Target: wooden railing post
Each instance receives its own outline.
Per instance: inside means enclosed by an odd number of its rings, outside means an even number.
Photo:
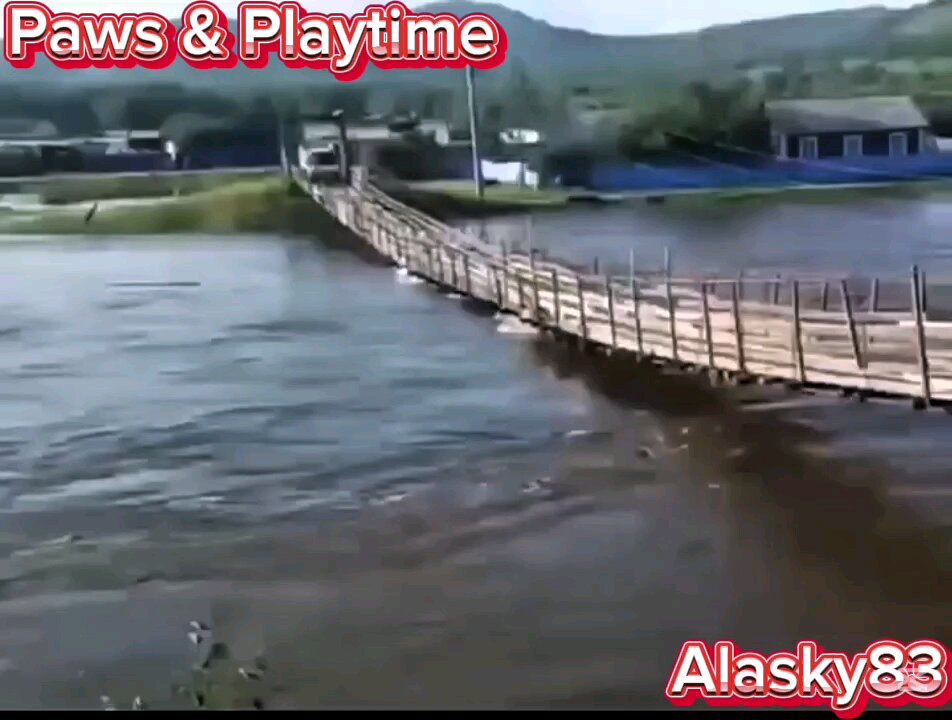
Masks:
[[[746,373],[746,363],[744,349],[743,326],[741,315],[739,296],[739,281],[735,281],[731,284],[732,294],[732,311],[736,341],[738,368],[741,373]]]
[[[855,320],[852,309],[852,303],[849,293],[847,281],[843,278],[840,282],[841,297],[851,343],[856,364],[859,369],[864,369],[866,365],[860,349]]]
[[[670,273],[667,273],[665,282],[666,284],[666,291],[669,319],[669,327],[672,357],[672,360],[678,361],[678,344],[677,340],[675,308],[673,297],[672,285]]]
[[[806,378],[801,320],[800,290],[799,281],[793,280],[792,285],[793,325],[793,335],[795,358],[797,369],[797,374],[800,384],[806,384]]]
[[[870,311],[874,313],[878,311],[880,291],[880,282],[878,276],[877,278],[873,278],[871,287],[869,308],[870,306]]]
[[[503,311],[506,307],[504,299],[501,281],[499,275],[498,267],[492,266],[492,272],[498,307]]]
[[[535,321],[538,325],[541,321],[541,313],[538,283],[538,276],[536,270],[535,259],[537,250],[531,248],[529,257],[530,269],[532,276],[532,283],[534,310],[533,315]]]
[[[451,275],[451,285],[454,290],[460,290],[458,279],[458,254],[455,250],[451,250],[450,253]]]
[[[556,327],[560,327],[561,321],[561,314],[559,288],[559,277],[556,269],[551,269],[551,280],[553,288],[554,318],[554,323]]]
[[[712,333],[712,329],[708,296],[708,283],[705,281],[700,284],[700,289],[702,301],[704,328],[708,360],[708,366],[711,370],[716,368],[715,357]]]
[[[912,269],[912,297],[916,328],[916,332],[918,359],[921,375],[921,386],[922,402],[927,406],[932,405],[931,386],[924,322],[923,298],[919,268],[915,265]]]
[[[577,297],[579,305],[579,315],[580,327],[583,341],[588,342],[588,333],[586,312],[584,300],[584,296],[582,284],[582,280],[580,276],[576,276],[577,292]]]
[[[642,330],[640,301],[638,285],[632,270],[630,277],[630,291],[632,299],[636,332],[637,345],[639,354],[644,355],[643,335]]]
[[[824,282],[822,290],[821,303],[821,308],[823,312],[828,311],[829,295],[829,282]]]
[[[503,276],[503,287],[505,298],[505,306],[509,307],[509,259],[508,246],[504,244],[502,250]]]
[[[606,274],[605,279],[605,285],[608,309],[611,335],[611,342],[613,348],[617,347],[617,333],[615,315],[613,286],[611,280],[610,275]]]
[[[472,296],[472,287],[470,267],[470,261],[468,252],[463,251],[462,256],[466,286],[466,293],[468,296]]]

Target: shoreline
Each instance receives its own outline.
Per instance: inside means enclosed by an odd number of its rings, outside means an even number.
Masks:
[[[536,212],[562,211],[580,207],[620,206],[643,207],[719,207],[755,203],[831,204],[853,202],[918,200],[952,194],[952,179],[880,183],[813,185],[770,187],[704,188],[679,188],[606,192],[581,188],[535,189],[496,185],[487,186],[484,200],[478,200],[471,181],[432,182],[403,184],[385,188],[393,197],[441,221],[465,219],[483,219],[488,217]]]
[[[213,234],[276,231],[302,232],[314,226],[314,217],[318,210],[310,200],[290,189],[284,177],[273,176],[255,179],[232,178],[224,184],[218,179],[218,186],[173,197],[140,195],[136,197],[82,200],[66,205],[51,205],[46,209],[0,215],[0,237],[10,240],[40,235],[91,236],[114,235]],[[102,203],[96,213],[87,218],[87,214],[97,203]]]
[[[110,235],[221,234],[268,231],[312,232],[320,226],[320,210],[282,176],[271,173],[262,176],[206,175],[183,179],[163,177],[76,179],[37,196],[37,201],[20,210],[13,205],[0,214],[0,243],[43,235],[83,236]],[[771,204],[828,204],[879,201],[917,201],[949,194],[952,183],[944,181],[910,182],[870,185],[678,190],[626,193],[607,193],[562,189],[535,189],[501,185],[487,185],[484,200],[477,199],[471,182],[401,184],[386,188],[392,196],[442,222],[620,205],[661,211],[698,211]],[[95,206],[99,207],[87,223],[86,214]]]

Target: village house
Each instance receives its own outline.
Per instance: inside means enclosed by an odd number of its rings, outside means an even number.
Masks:
[[[773,153],[777,158],[808,160],[846,159],[864,157],[903,157],[924,154],[935,150],[935,140],[925,116],[910,97],[860,97],[840,99],[779,100],[765,103],[765,109],[770,125]]]
[[[566,103],[567,121],[565,132],[577,141],[586,141],[591,143],[602,142],[609,143],[611,138],[616,137],[621,127],[630,117],[630,112],[620,100],[616,91],[583,87],[572,89]]]
[[[413,167],[413,173],[425,175],[438,174],[445,160],[444,153],[448,152],[452,144],[449,124],[445,120],[433,119],[421,119],[415,116],[399,117],[377,115],[346,120],[348,151],[352,163],[369,167],[402,166],[409,171]],[[329,118],[314,118],[303,121],[300,126],[298,156],[301,165],[313,151],[330,146],[339,140],[339,129],[336,122]],[[420,158],[420,153],[410,145],[409,139],[414,137],[424,142],[432,142],[439,151]]]

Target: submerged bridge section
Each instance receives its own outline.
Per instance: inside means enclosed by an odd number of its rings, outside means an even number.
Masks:
[[[627,352],[659,363],[709,371],[713,380],[781,382],[796,388],[836,389],[848,395],[912,400],[915,407],[952,406],[952,324],[928,319],[925,276],[917,267],[905,279],[870,279],[861,290],[844,277],[745,278],[673,277],[668,272],[630,272],[626,277],[594,273],[591,268],[548,258],[537,252],[513,252],[442,223],[394,199],[370,182],[363,168],[354,168],[350,187],[315,187],[296,174],[296,182],[337,220],[395,264],[441,288],[492,306],[549,332],[607,352]]]

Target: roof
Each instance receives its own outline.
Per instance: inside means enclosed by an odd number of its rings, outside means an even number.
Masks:
[[[943,153],[948,153],[952,152],[952,138],[941,137],[937,137],[935,140],[937,149]]]
[[[120,139],[158,139],[160,136],[160,129],[150,130],[135,130],[113,129],[104,130],[104,137]]]
[[[52,138],[59,135],[59,131],[55,124],[47,120],[23,117],[2,117],[0,121],[0,136],[14,138]]]
[[[449,126],[446,121],[435,119],[418,119],[414,118],[400,119],[384,117],[365,117],[365,118],[346,120],[346,130],[349,141],[371,141],[398,140],[402,138],[404,132],[416,131],[426,134],[433,134],[438,144],[447,144],[450,139]],[[301,123],[302,139],[308,144],[337,139],[339,135],[339,127],[334,121],[308,119]],[[406,128],[401,128],[401,123]]]
[[[158,135],[167,140],[171,141],[180,147],[187,144],[198,134],[206,130],[223,128],[227,124],[224,118],[189,112],[183,112],[171,115],[163,123],[159,131]]]
[[[885,129],[904,129],[928,127],[930,123],[910,97],[863,97],[859,98],[794,100],[766,102],[766,113],[774,131],[790,134],[807,133],[863,131]]]

